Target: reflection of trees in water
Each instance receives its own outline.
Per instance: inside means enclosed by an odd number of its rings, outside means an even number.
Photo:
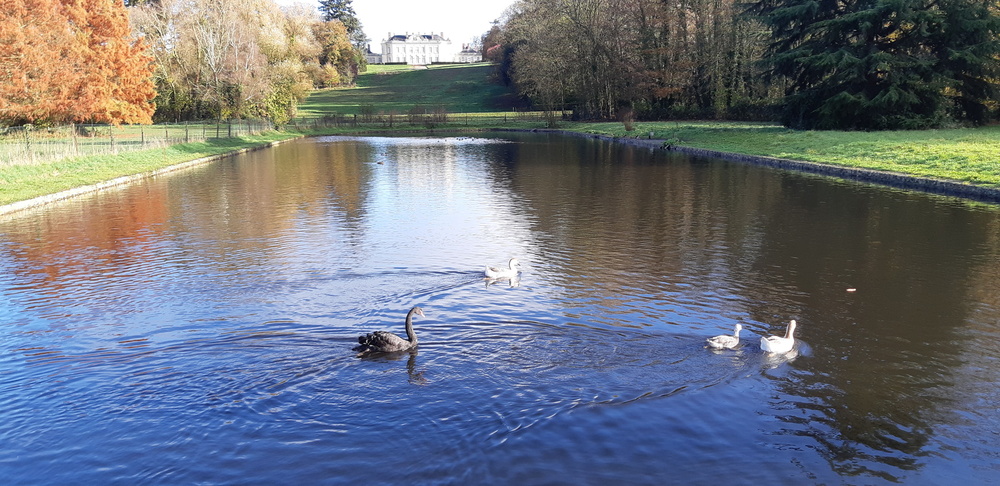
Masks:
[[[921,457],[934,453],[935,426],[953,421],[952,410],[969,407],[955,401],[954,388],[963,363],[962,352],[969,344],[960,331],[968,321],[975,298],[969,296],[969,281],[982,274],[982,259],[969,256],[984,248],[983,229],[991,224],[966,208],[946,206],[935,200],[878,191],[849,191],[827,184],[806,184],[802,187],[788,183],[782,213],[765,219],[763,251],[754,260],[752,273],[783,284],[798,291],[797,304],[802,310],[802,337],[817,344],[813,358],[796,363],[797,372],[777,384],[783,395],[774,404],[789,433],[814,439],[834,471],[845,476],[869,475],[892,481],[903,479],[906,471],[921,468]],[[754,313],[765,319],[774,313],[764,306]],[[843,291],[854,284],[858,286],[857,294]]]
[[[302,228],[294,223],[305,211],[317,216],[329,214],[333,226],[338,226],[336,206],[325,208],[326,184],[315,176],[322,166],[343,165],[346,172],[359,165],[351,160],[322,161],[319,156],[299,172],[280,168],[283,164],[267,151],[257,151],[127,186],[53,204],[16,218],[1,221],[0,265],[19,291],[10,295],[6,304],[18,309],[18,319],[40,330],[58,330],[64,340],[95,335],[139,334],[171,322],[180,314],[207,312],[198,302],[211,301],[219,307],[233,305],[234,297],[269,291],[263,281],[286,270],[288,259],[281,247],[281,239]],[[334,235],[354,232],[347,229],[338,234],[333,230],[316,232],[310,240],[322,247]],[[248,168],[258,179],[240,173]]]
[[[1000,217],[994,209],[978,211],[940,198],[728,163],[649,155],[644,149],[617,147],[590,140],[557,139],[548,144],[520,144],[513,178],[546,241],[544,258],[563,275],[575,277],[563,282],[566,291],[595,305],[616,309],[622,299],[641,292],[646,299],[680,307],[697,305],[714,308],[705,312],[746,314],[770,328],[750,330],[759,334],[781,333],[788,318],[800,319],[800,338],[813,343],[813,356],[786,364],[796,371],[776,384],[781,392],[774,405],[789,434],[812,438],[835,471],[845,475],[870,475],[894,481],[921,464],[920,458],[933,452],[934,426],[954,420],[953,408],[970,408],[952,398],[965,359],[970,343],[960,330],[969,325],[983,289],[1000,289],[1000,275],[990,263],[998,260]],[[675,285],[684,288],[679,295],[669,292]],[[721,294],[726,299],[701,298]]]
[[[137,287],[149,284],[144,280],[131,277],[161,250],[157,243],[166,228],[164,224],[170,213],[168,188],[161,185],[151,185],[138,190],[131,188],[97,193],[86,198],[73,199],[38,209],[2,222],[4,260],[8,262],[2,271],[16,277],[20,286],[33,288],[31,298],[46,296],[68,309],[78,305],[104,307],[109,314],[120,307],[130,294],[138,291]],[[93,209],[93,204],[127,208],[112,215]],[[99,274],[110,281],[104,285],[88,287],[85,283]],[[84,287],[92,294],[80,295]]]
[[[369,177],[365,163],[368,147],[359,143],[324,144],[305,141],[226,158],[191,170],[42,208],[35,218],[4,222],[4,237],[16,250],[9,253],[12,262],[10,271],[39,286],[38,293],[70,296],[66,289],[77,285],[80,279],[99,274],[133,274],[150,260],[170,258],[196,266],[210,260],[238,272],[254,269],[280,268],[285,249],[279,239],[300,230],[302,217],[328,221],[333,229],[318,238],[342,238],[349,246],[364,228],[360,221]],[[131,291],[124,285],[154,285],[153,279],[124,279],[118,284],[95,287],[92,291],[109,294],[105,298],[89,299],[114,306]],[[185,247],[185,238],[165,238],[163,233],[196,234],[199,247]],[[180,262],[175,269],[180,272],[186,265]]]
[[[608,308],[620,306],[619,297],[643,289],[654,289],[681,283],[712,284],[707,282],[685,282],[684,276],[693,274],[703,267],[724,268],[715,252],[706,250],[712,240],[720,239],[717,231],[726,226],[709,201],[698,199],[701,184],[699,173],[686,164],[672,164],[670,159],[652,153],[647,149],[624,147],[588,139],[552,138],[536,143],[517,144],[517,160],[512,177],[526,208],[532,208],[535,231],[545,240],[542,258],[554,266],[553,277],[569,292],[604,303]]]
[[[927,416],[933,416],[936,409],[947,405],[947,400],[939,391],[911,385],[884,388],[880,391],[860,390],[853,386],[848,390],[831,383],[831,376],[838,372],[820,375],[799,372],[776,384],[782,394],[771,403],[777,416],[784,424],[781,435],[808,437],[819,446],[816,450],[828,461],[832,470],[844,477],[867,475],[893,481],[904,479],[905,471],[916,470],[921,466],[920,458],[932,452],[925,449],[933,439],[933,428]],[[783,439],[775,438],[779,444]]]

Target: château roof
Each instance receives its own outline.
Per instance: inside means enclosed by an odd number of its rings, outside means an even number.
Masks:
[[[409,41],[447,41],[448,39],[444,38],[443,35],[435,34],[398,34],[389,36],[388,41],[398,41],[402,42]]]

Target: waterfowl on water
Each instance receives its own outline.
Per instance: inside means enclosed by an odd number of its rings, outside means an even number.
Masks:
[[[712,337],[707,339],[707,342],[710,347],[714,349],[731,349],[735,347],[739,344],[739,334],[742,329],[741,324],[735,324],[734,335],[721,335]]]
[[[394,352],[408,350],[416,347],[418,343],[417,337],[413,329],[412,320],[415,315],[425,317],[421,308],[415,306],[408,313],[405,320],[405,328],[407,339],[404,339],[390,332],[384,331],[378,331],[358,337],[359,346],[355,347],[353,351],[364,352]]]
[[[510,268],[505,268],[490,266],[485,266],[485,276],[489,278],[511,278],[516,277],[519,271],[520,263],[516,258],[511,258],[508,264]]]
[[[792,319],[789,323],[784,337],[776,336],[770,336],[762,337],[760,346],[763,351],[775,354],[783,354],[792,350],[795,341],[793,335],[796,325],[796,321]]]

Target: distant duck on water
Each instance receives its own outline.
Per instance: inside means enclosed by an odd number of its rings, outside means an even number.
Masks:
[[[739,343],[739,334],[742,329],[741,324],[736,324],[735,326],[733,335],[721,335],[712,337],[707,339],[708,346],[714,349],[734,349]]]
[[[492,266],[485,266],[485,277],[494,279],[503,278],[515,278],[519,272],[520,264],[517,258],[511,258],[508,263],[509,268],[496,267]]]
[[[795,341],[793,336],[796,326],[796,321],[792,319],[789,323],[784,337],[776,336],[767,336],[761,338],[760,346],[763,351],[774,354],[785,354],[792,350]]]
[[[412,320],[415,315],[425,317],[421,308],[415,306],[408,313],[405,319],[405,328],[407,339],[404,339],[390,332],[384,331],[378,331],[358,337],[359,346],[353,348],[354,351],[363,352],[395,352],[408,350],[416,347],[418,343],[417,337],[413,329]]]

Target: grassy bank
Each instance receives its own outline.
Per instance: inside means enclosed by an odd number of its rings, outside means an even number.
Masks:
[[[567,130],[621,137],[651,137],[673,144],[736,153],[765,156],[875,170],[972,183],[1000,189],[1000,126],[962,129],[876,132],[798,131],[770,124],[723,122],[637,122],[633,131],[627,133],[621,123],[565,123],[562,127]]]
[[[155,149],[111,155],[81,157],[41,164],[0,166],[0,205],[7,204],[111,180],[123,176],[145,173],[196,159],[265,145],[275,141],[298,137],[300,134],[285,132],[270,132],[261,135],[174,145],[160,149]]]

